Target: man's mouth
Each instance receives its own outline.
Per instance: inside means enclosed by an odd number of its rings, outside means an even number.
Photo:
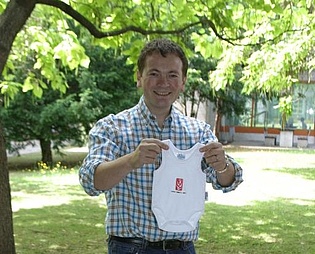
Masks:
[[[172,93],[170,92],[160,92],[154,91],[154,93],[160,96],[167,96]]]

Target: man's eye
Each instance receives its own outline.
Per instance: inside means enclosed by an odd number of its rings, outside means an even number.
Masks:
[[[170,74],[169,77],[172,78],[178,78],[178,75],[176,74]]]

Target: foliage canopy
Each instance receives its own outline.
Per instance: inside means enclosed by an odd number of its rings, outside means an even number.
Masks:
[[[54,89],[59,89],[64,92],[67,87],[65,79],[58,71],[58,65],[67,66],[71,69],[76,69],[79,65],[88,67],[89,61],[75,31],[77,26],[82,25],[96,38],[92,42],[105,48],[122,48],[122,53],[129,56],[129,62],[135,63],[136,57],[145,40],[160,36],[166,36],[171,37],[183,45],[191,57],[196,51],[206,58],[215,58],[219,60],[216,70],[211,73],[211,85],[218,90],[233,82],[234,76],[234,69],[237,64],[242,64],[244,68],[243,72],[244,92],[249,93],[257,89],[263,92],[280,92],[297,81],[299,72],[303,70],[311,71],[315,65],[313,49],[315,45],[314,3],[310,0],[271,0],[231,1],[227,4],[224,0],[208,1],[189,1],[185,0],[167,1],[106,1],[102,0],[60,1],[40,0],[33,13],[33,18],[29,19],[24,29],[17,36],[3,74],[5,78],[1,83],[1,91],[9,96],[14,95],[20,85],[23,91],[32,90],[36,96],[41,96],[42,90],[50,86]],[[34,56],[33,68],[29,70],[29,74],[22,85],[11,82],[10,69],[19,68],[13,64],[15,60],[26,58],[31,50]],[[48,82],[37,79],[32,70],[39,69]],[[37,25],[40,18],[44,19],[47,27],[43,29]],[[1,0],[1,8],[5,7],[6,1]],[[75,19],[70,19],[69,14]]]

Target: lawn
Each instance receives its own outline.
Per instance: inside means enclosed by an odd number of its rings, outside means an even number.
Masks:
[[[200,224],[200,238],[196,244],[197,254],[245,253],[249,254],[282,253],[296,253],[311,254],[315,252],[315,150],[262,150],[230,149],[230,154],[240,162],[245,170],[244,176],[245,180],[238,190],[229,194],[222,194],[218,192],[210,192],[210,198]],[[11,164],[20,170],[11,170],[10,175],[16,247],[17,254],[55,253],[77,254],[93,253],[107,253],[104,242],[106,238],[103,225],[106,209],[104,197],[90,197],[86,195],[78,183],[77,166],[58,164],[51,170],[40,164],[39,168],[26,168],[22,170],[16,165],[16,158],[9,158]],[[78,161],[82,159],[82,154],[68,154],[68,160],[73,157]],[[26,155],[28,161],[35,155]]]

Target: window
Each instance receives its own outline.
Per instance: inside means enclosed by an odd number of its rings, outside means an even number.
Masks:
[[[315,121],[315,84],[297,84],[293,86],[294,95],[293,93],[293,111],[292,115],[288,118],[287,123],[287,128],[298,129],[313,129]],[[276,99],[269,101],[257,100],[257,101],[248,99],[247,104],[247,111],[248,113],[238,117],[235,117],[234,122],[236,122],[241,126],[253,127],[276,128],[281,128],[281,115],[278,108],[277,109],[278,102]]]

